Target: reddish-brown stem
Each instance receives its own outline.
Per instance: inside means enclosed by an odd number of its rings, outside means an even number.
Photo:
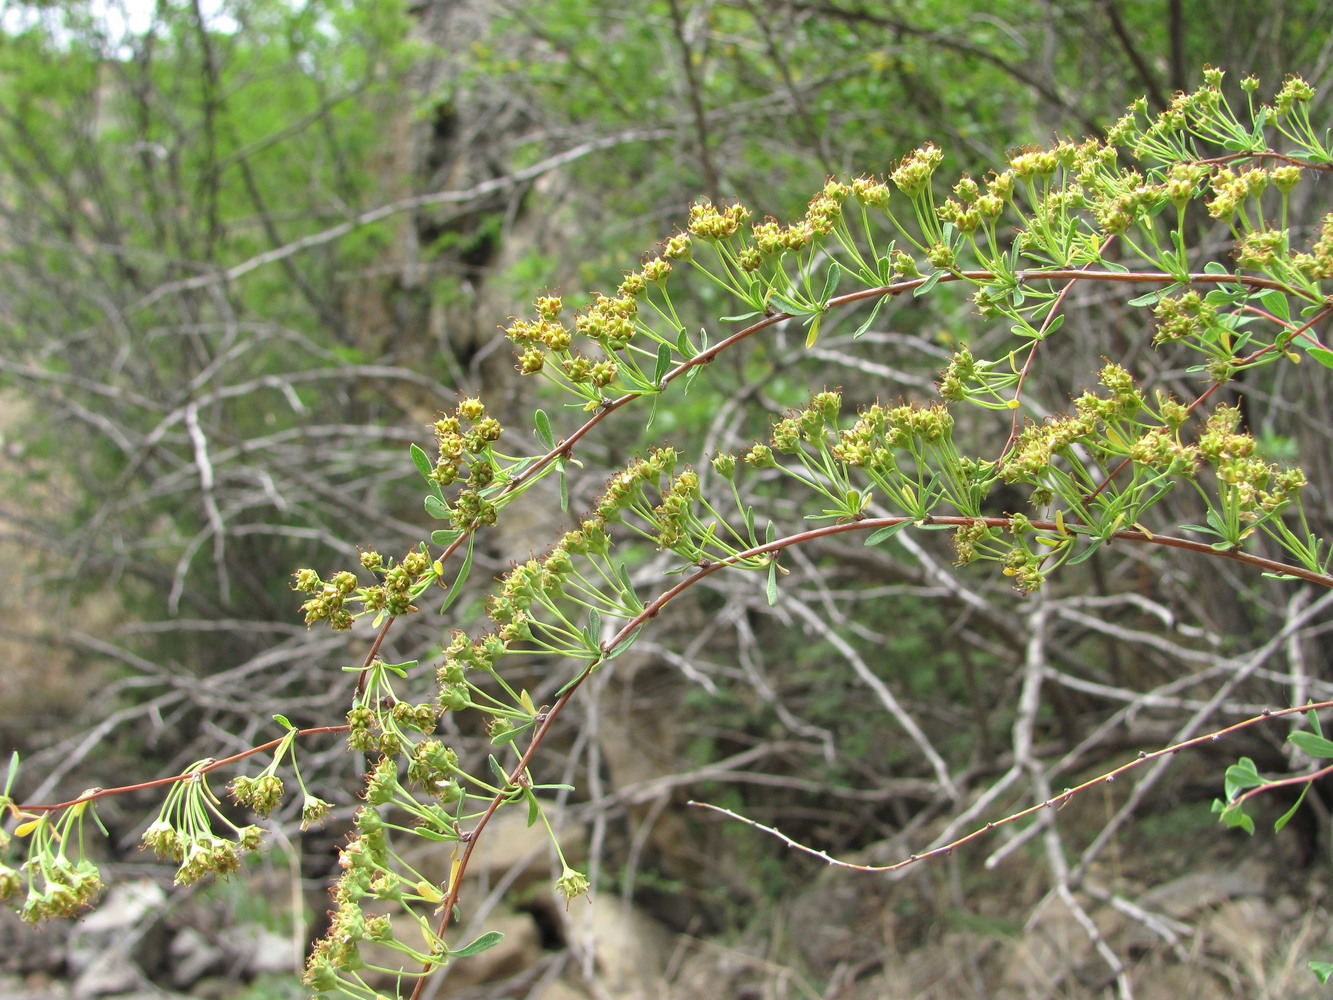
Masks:
[[[45,812],[56,811],[101,798],[169,784],[188,779],[196,775],[210,772],[253,755],[267,751],[279,745],[287,736],[283,736],[224,758],[215,759],[187,773],[155,779],[124,786],[90,789],[74,799],[54,804],[26,804],[17,807],[26,812]],[[346,732],[350,727],[345,724],[330,726],[314,727],[297,730],[297,737],[303,737],[317,734]]]

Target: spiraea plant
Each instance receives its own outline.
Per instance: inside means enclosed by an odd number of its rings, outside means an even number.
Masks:
[[[1243,107],[1224,97],[1221,71],[1207,71],[1204,84],[1152,117],[1142,101],[1101,137],[1018,151],[983,179],[943,177],[944,151],[927,143],[879,175],[829,180],[800,218],[781,223],[740,204],[695,203],[682,230],[664,239],[616,289],[571,307],[556,293],[539,296],[532,314],[507,325],[521,374],[552,386],[560,409],[536,411],[531,428],[507,434],[480,398],[465,398],[435,422],[433,445],[410,450],[427,488],[424,511],[440,525],[401,558],[364,550],[358,567],[294,574],[307,625],[346,629],[366,618],[379,630],[364,663],[348,668],[349,713],[331,723],[368,762],[353,836],[343,844],[330,928],[311,950],[305,982],[319,994],[378,998],[388,980],[413,997],[439,968],[495,944],[494,932],[464,943],[450,936],[464,874],[499,809],[518,809],[546,829],[553,790],[533,777],[545,741],[584,682],[625,652],[683,592],[718,573],[750,574],[772,604],[781,600],[787,552],[829,536],[858,534],[871,547],[904,533],[948,531],[960,573],[1001,573],[1024,595],[1055,586],[1058,574],[1112,544],[1185,550],[1284,580],[1333,587],[1329,542],[1302,504],[1306,480],[1299,466],[1267,458],[1229,386],[1258,369],[1333,365],[1326,336],[1333,311],[1333,215],[1292,217],[1293,193],[1333,167],[1333,147],[1306,114],[1313,90],[1293,76],[1264,104],[1255,79],[1242,80]],[[860,308],[856,338],[871,330],[887,302],[950,295],[967,305],[970,330],[1008,329],[999,350],[973,351],[980,336],[955,339],[931,397],[904,401],[892,384],[878,397],[848,400],[840,390],[814,386],[804,407],[772,415],[771,434],[744,450],[686,454],[665,443],[647,448],[612,476],[586,511],[570,509],[581,441],[611,419],[652,433],[653,418],[710,373],[709,363],[776,330],[800,329],[812,350],[832,317]],[[93,905],[102,882],[83,845],[99,797],[116,791],[98,789],[55,807],[2,802],[17,823],[7,840],[0,889],[33,922]],[[1187,359],[1192,398],[1141,382],[1109,343],[1099,370],[1068,374],[1068,413],[1032,409],[1024,389],[1062,336],[1070,297],[1089,288],[1139,316],[1154,346]],[[210,775],[248,755],[200,762],[167,782],[167,799],[142,844],[179,864],[178,882],[229,871],[263,839],[260,825],[235,826],[209,786]],[[570,528],[541,555],[517,561],[490,589],[483,621],[448,630],[472,569],[476,538],[529,488],[554,476]],[[230,781],[232,798],[262,818],[278,804],[288,773],[304,794],[303,820],[318,823],[329,805],[301,783],[297,760],[304,734],[279,718],[286,734],[262,748],[268,766]],[[434,663],[384,663],[377,652],[395,621],[423,609],[441,616],[443,656]],[[1162,747],[901,862],[941,853],[1208,735]],[[1227,772],[1221,818],[1253,828],[1245,806],[1272,784],[1245,760]],[[482,760],[466,759],[435,732],[443,713],[482,719],[493,750]],[[513,666],[536,660],[564,680],[548,705],[512,683]],[[402,842],[429,841],[450,859],[448,879],[433,882],[403,860]],[[783,524],[764,507],[778,482],[785,497],[803,496],[804,523]],[[667,561],[651,591],[627,567],[645,547]],[[1315,730],[1294,736],[1312,757],[1333,757],[1318,728],[1317,706],[1302,706]],[[416,704],[402,696],[407,677],[433,671],[435,695]],[[568,898],[588,891],[588,877],[565,862],[556,886]],[[685,323],[686,305],[704,299],[724,317],[699,329]],[[1166,498],[1186,494],[1201,516],[1181,524]],[[998,492],[1022,498],[1018,510],[996,505]],[[946,771],[928,761],[942,787],[956,795]],[[1202,240],[1228,226],[1228,240]]]

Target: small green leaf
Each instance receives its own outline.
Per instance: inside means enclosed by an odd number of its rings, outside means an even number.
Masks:
[[[881,527],[872,532],[865,538],[864,545],[868,547],[877,545],[891,537],[908,526],[912,522],[905,520],[895,524]]]
[[[1327,984],[1331,976],[1333,976],[1333,964],[1321,961],[1312,960],[1307,963],[1308,968],[1319,980],[1321,984]]]
[[[502,932],[494,931],[489,931],[484,933],[467,945],[461,948],[450,952],[450,956],[459,958],[475,956],[499,944],[504,936]]]
[[[1226,769],[1224,777],[1224,785],[1227,802],[1231,802],[1243,791],[1263,785],[1266,781],[1258,772],[1253,760],[1248,757],[1241,757],[1237,764],[1232,765]]]
[[[824,308],[834,295],[841,280],[842,268],[836,261],[831,264],[819,302],[820,306]]]
[[[888,298],[888,296],[881,296],[876,302],[873,308],[866,319],[858,326],[853,335],[853,339],[858,339],[866,332],[876,319],[877,315],[884,303]]]
[[[747,313],[720,317],[720,320],[726,322],[741,322],[764,314],[760,311],[753,311]]]
[[[1321,365],[1328,368],[1333,368],[1333,351],[1320,347],[1311,346],[1306,348],[1306,353]]]
[[[16,749],[11,755],[4,791],[4,797],[7,798],[11,795],[12,788],[18,772],[20,761],[20,757],[19,753]]]
[[[1158,289],[1129,300],[1127,304],[1133,307],[1140,307],[1156,305],[1169,289]]]
[[[528,804],[527,827],[531,828],[540,816],[540,807],[536,796],[530,788],[524,790]]]
[[[451,587],[447,594],[439,613],[443,615],[452,605],[456,600],[461,592],[463,585],[469,576],[472,565],[475,537],[475,533],[469,535],[466,551],[462,565]]]
[[[600,652],[602,626],[600,612],[595,608],[590,608],[588,616],[588,622],[584,630],[584,634],[591,650]]]
[[[431,477],[433,469],[429,460],[424,451],[414,443],[410,445],[409,451],[414,464],[423,477],[429,483],[434,481]]]
[[[431,540],[433,544],[443,547],[447,547],[451,545],[465,534],[457,529],[438,529],[431,532]]]
[[[776,606],[779,594],[777,580],[778,563],[774,557],[769,563],[766,587],[766,595],[768,606]]]
[[[811,348],[816,342],[819,335],[823,313],[817,313],[811,319],[805,345],[807,349]]]
[[[275,714],[273,717],[274,721],[286,729],[290,730],[295,728],[290,722],[286,716],[281,714]]]
[[[1227,267],[1217,261],[1210,261],[1204,265],[1204,273],[1212,275],[1230,275],[1231,273]]]
[[[671,363],[671,350],[669,346],[665,344],[659,344],[653,382],[654,386],[660,388],[662,384],[663,379],[670,369]]]
[[[530,721],[503,730],[493,737],[490,742],[494,746],[502,746],[512,744],[515,740],[532,726],[534,722]]]
[[[1212,807],[1212,811],[1219,816],[1221,822],[1229,828],[1242,828],[1251,836],[1254,832],[1254,824],[1252,818],[1247,815],[1239,805],[1226,806],[1219,800],[1215,800]]]
[[[1305,796],[1311,785],[1306,784],[1294,804],[1274,823],[1274,833],[1280,833],[1285,826],[1295,814],[1301,805]]]
[[[548,450],[554,449],[554,440],[549,418],[545,411],[539,408],[534,415],[534,425],[539,442]]]
[[[1065,564],[1072,567],[1090,559],[1099,549],[1103,540],[1098,539],[1093,541],[1085,548],[1069,559]]]
[[[935,271],[927,277],[925,281],[913,290],[913,297],[920,297],[930,292],[937,283],[945,272],[941,271]]]
[[[560,495],[560,508],[562,513],[568,512],[569,506],[569,495],[566,471],[566,462],[562,457],[556,460]]]
[[[449,509],[445,503],[437,497],[433,495],[429,495],[424,498],[424,506],[426,514],[435,519],[445,520],[450,518],[450,513]]]
[[[1290,321],[1289,301],[1285,293],[1277,289],[1270,289],[1259,296],[1259,300],[1265,309],[1283,321]]]
[[[1295,731],[1288,735],[1288,740],[1310,756],[1320,759],[1326,759],[1333,758],[1333,742],[1322,736],[1303,731]]]

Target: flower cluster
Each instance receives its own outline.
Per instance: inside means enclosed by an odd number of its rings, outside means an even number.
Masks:
[[[1007,200],[1012,197],[1014,174],[1007,171],[1003,174],[993,175],[987,182],[988,188],[984,195],[979,186],[972,178],[964,176],[954,187],[954,197],[949,198],[936,212],[941,220],[952,224],[965,235],[971,235],[984,223],[989,225],[994,223],[1002,213]]]
[[[1154,308],[1154,314],[1159,321],[1153,340],[1154,345],[1176,342],[1199,336],[1216,324],[1218,310],[1196,291],[1191,290],[1178,296],[1163,296]]]
[[[25,866],[36,874],[30,880],[29,891],[18,914],[26,923],[35,924],[48,919],[73,917],[94,903],[104,887],[99,870],[92,862],[83,857],[75,863],[62,855],[30,860]],[[0,900],[16,896],[21,892],[19,872],[0,864]]]
[[[357,835],[340,849],[339,860],[341,874],[332,891],[337,907],[327,932],[313,945],[302,982],[318,992],[332,990],[337,986],[340,971],[354,972],[365,964],[359,950],[362,943],[369,942],[387,944],[394,939],[389,915],[367,916],[361,908],[361,901],[370,898],[398,899],[402,897],[399,878],[389,870],[389,854],[383,821],[373,809],[363,808],[356,813]]]
[[[1315,280],[1327,280],[1333,278],[1333,212],[1325,215],[1322,221],[1320,236],[1313,245],[1311,253],[1301,253],[1293,256],[1293,264],[1302,273]]]
[[[653,510],[653,520],[658,526],[657,542],[659,549],[675,549],[690,534],[692,505],[700,496],[698,475],[692,470],[686,468],[672,481],[662,496],[662,502]]]
[[[1205,204],[1212,218],[1229,218],[1235,214],[1247,198],[1252,197],[1258,199],[1267,187],[1271,179],[1268,169],[1258,166],[1254,166],[1237,173],[1226,167],[1218,168],[1209,181],[1214,196]]]
[[[952,537],[956,565],[963,566],[975,561],[982,553],[978,549],[987,541],[996,537],[996,531],[983,520],[975,519],[964,523],[955,530]]]
[[[1109,234],[1123,234],[1133,225],[1151,214],[1170,197],[1166,185],[1145,181],[1135,170],[1128,170],[1116,176],[1113,182],[1102,185],[1102,189],[1090,203],[1089,208],[1102,231]]]
[[[806,219],[785,227],[772,218],[768,218],[764,221],[752,227],[752,237],[755,244],[754,248],[758,256],[749,259],[742,253],[742,266],[752,259],[755,270],[764,257],[776,257],[788,252],[797,252],[804,249],[813,241],[816,232]]]
[[[301,609],[305,614],[305,623],[309,626],[326,619],[334,630],[345,630],[351,628],[354,618],[353,613],[345,608],[345,602],[357,589],[356,575],[348,571],[339,571],[326,583],[315,570],[306,568],[297,571],[294,575],[295,581],[292,586],[294,590],[315,595],[302,604]]]
[[[1197,466],[1199,450],[1196,445],[1182,443],[1178,436],[1166,427],[1149,428],[1130,447],[1130,457],[1136,464],[1173,476],[1193,476]]]
[[[1168,170],[1164,183],[1164,188],[1167,199],[1179,210],[1195,197],[1201,183],[1208,175],[1208,170],[1203,164],[1190,162],[1177,162],[1172,164]]]
[[[278,775],[270,773],[253,778],[242,775],[235,778],[228,784],[228,790],[235,803],[249,808],[261,817],[266,817],[280,804],[284,790],[282,779]]]
[[[357,614],[348,609],[347,603],[359,603],[364,611],[398,617],[417,611],[411,595],[435,575],[432,563],[423,551],[415,549],[408,552],[399,563],[386,565],[381,553],[363,550],[360,559],[363,568],[381,577],[382,582],[376,586],[360,587],[354,573],[342,570],[325,582],[314,569],[303,569],[294,574],[293,590],[315,595],[302,604],[307,626],[326,619],[336,631],[351,628]],[[486,503],[475,491],[464,490],[452,512],[457,520],[470,524],[483,518],[482,505]],[[491,508],[487,515],[493,520],[494,512]]]
[[[1298,467],[1282,470],[1257,456],[1255,440],[1248,434],[1240,431],[1241,415],[1239,408],[1224,405],[1218,407],[1209,417],[1198,441],[1198,451],[1214,468],[1218,479],[1229,493],[1229,500],[1235,504],[1242,518],[1251,519],[1280,510],[1295,498],[1307,483],[1304,474]]]
[[[852,181],[850,187],[852,197],[862,204],[871,207],[887,208],[891,195],[891,190],[888,184],[882,180],[866,176],[861,176]]]
[[[741,223],[750,217],[750,211],[739,203],[731,205],[721,211],[710,202],[704,201],[691,206],[689,214],[688,231],[694,236],[709,242],[716,242],[731,237],[739,230]]]
[[[640,498],[645,485],[658,486],[664,477],[672,474],[679,457],[677,451],[670,447],[654,448],[646,458],[637,459],[610,479],[595,509],[595,520],[602,525],[620,520],[622,512]]]
[[[491,445],[501,437],[502,428],[498,420],[489,414],[481,400],[472,397],[461,400],[452,414],[442,415],[433,425],[438,454],[430,478],[444,487],[452,485],[461,475],[465,467],[469,469],[468,486],[475,488],[485,487],[493,481],[496,470],[491,458]]]
[[[914,199],[920,197],[929,190],[932,175],[942,162],[943,152],[931,143],[927,143],[906,156],[890,174],[891,181],[908,197]]]
[[[1002,462],[1000,469],[1001,477],[1007,482],[1040,482],[1050,469],[1056,456],[1066,453],[1072,446],[1088,438],[1094,430],[1094,423],[1088,417],[1063,415],[1051,418],[1040,424],[1029,424],[1022,432]]]
[[[236,835],[232,838],[219,836],[206,826],[202,827],[191,821],[179,827],[160,817],[147,828],[141,839],[141,849],[151,848],[160,857],[177,862],[179,866],[175,878],[177,884],[186,885],[193,884],[209,874],[227,875],[239,871],[242,854],[257,851],[263,837],[263,829],[253,824],[242,828],[232,827]],[[187,778],[182,784],[193,782],[196,778]]]
[[[1279,116],[1290,115],[1296,106],[1308,103],[1314,97],[1315,91],[1304,79],[1297,75],[1291,75],[1286,80],[1274,100],[1274,109]]]
[[[892,468],[894,460],[885,449],[919,449],[920,445],[944,441],[952,433],[953,417],[942,403],[925,406],[903,404],[887,409],[876,403],[860,411],[852,427],[842,430],[836,443],[830,450],[834,457],[852,466]]]

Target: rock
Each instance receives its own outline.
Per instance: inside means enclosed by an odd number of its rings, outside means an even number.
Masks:
[[[144,983],[144,970],[151,972],[161,967],[166,956],[168,937],[163,917],[167,893],[149,879],[113,885],[98,908],[79,920],[70,936],[66,951],[68,971],[77,979],[76,992],[80,997],[128,991]]]
[[[529,994],[529,1000],[589,1000],[589,993],[563,980],[556,980],[542,987],[539,992]]]
[[[62,923],[50,924],[35,928],[25,923],[8,907],[0,907],[0,970],[33,978],[33,974],[59,974],[65,971],[71,925]],[[9,993],[0,990],[0,996],[9,997]]]
[[[568,927],[571,946],[593,952],[599,990],[615,1000],[651,1000],[669,995],[670,991],[665,979],[664,970],[672,949],[672,936],[663,926],[634,907],[611,895],[596,894],[585,904],[577,901],[572,905]]]
[[[97,956],[78,976],[74,983],[74,994],[81,998],[99,997],[124,994],[139,990],[148,985],[143,970],[126,956],[125,949],[113,947]]]
[[[225,959],[224,951],[193,927],[186,927],[177,933],[171,942],[168,953],[171,983],[178,988],[186,988],[223,966]]]
[[[504,935],[499,944],[477,955],[458,960],[451,964],[446,988],[443,992],[447,995],[474,985],[507,979],[533,966],[542,956],[539,928],[529,914],[495,912],[484,920],[485,931],[497,931]]]
[[[304,968],[304,943],[296,944],[289,935],[280,934],[256,924],[240,924],[223,929],[218,936],[218,943],[228,957],[228,967],[250,979],[266,973],[278,974],[298,972]]]
[[[41,976],[32,976],[25,978],[6,976],[0,976],[0,996],[8,1000],[71,1000],[72,995],[67,984],[47,980]]]

